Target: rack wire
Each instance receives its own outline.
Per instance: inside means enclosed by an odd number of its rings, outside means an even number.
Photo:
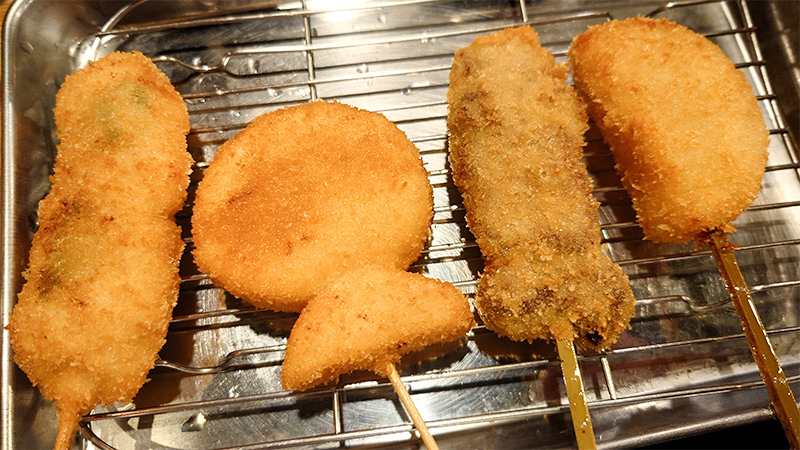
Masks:
[[[212,7],[201,1],[180,8],[144,0],[121,9],[95,34],[80,42],[78,65],[117,49],[143,51],[166,72],[185,100],[193,123],[188,145],[196,161],[194,187],[219,146],[259,115],[283,106],[320,99],[336,100],[382,113],[399,125],[420,150],[434,188],[435,210],[432,239],[412,270],[451,282],[471,297],[481,265],[480,253],[464,222],[464,210],[446,164],[447,77],[453,52],[480,35],[511,26],[532,25],[544,44],[563,62],[571,38],[591,25],[636,14],[667,17],[703,33],[723,48],[752,84],[770,131],[770,159],[759,199],[736,222],[737,255],[774,344],[796,393],[800,382],[800,316],[797,299],[800,295],[800,185],[797,149],[781,114],[747,5],[742,1],[623,2],[598,11],[591,2],[573,4],[566,10],[559,2],[488,2],[417,0],[348,3],[333,9],[330,2],[226,2]],[[399,406],[388,381],[356,373],[335,386],[299,394],[280,390],[279,368],[294,315],[255,309],[225,293],[197,270],[191,259],[191,198],[178,218],[188,247],[182,266],[181,296],[162,357],[135,403],[98,409],[81,424],[86,443],[100,448],[243,448],[330,447],[385,444],[394,446],[417,445],[412,425]],[[589,132],[585,158],[601,202],[603,245],[629,276],[638,302],[632,327],[611,350],[600,354],[581,352],[580,360],[599,444],[606,446],[633,445],[770,415],[769,401],[709,250],[644,242],[629,201],[614,171],[611,156],[595,129]],[[543,343],[523,344],[501,339],[479,324],[460,342],[403,364],[403,380],[442,447],[470,444],[571,445],[568,402],[560,384],[560,367],[553,349]]]

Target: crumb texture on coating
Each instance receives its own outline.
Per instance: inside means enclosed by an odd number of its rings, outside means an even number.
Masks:
[[[32,243],[25,282],[8,325],[16,362],[47,399],[56,402],[60,425],[57,447],[69,448],[81,416],[97,405],[131,400],[145,381],[163,344],[179,288],[178,264],[184,245],[173,215],[183,207],[193,160],[185,148],[189,124],[186,106],[167,78],[148,58],[138,53],[113,53],[68,76],[56,97],[55,118],[60,142],[51,181],[51,190],[38,206],[39,226]]]
[[[485,261],[485,270],[479,281],[475,304],[488,328],[516,340],[551,339],[574,339],[579,345],[608,346],[626,328],[633,313],[634,300],[625,274],[601,251],[598,204],[592,195],[592,184],[581,158],[587,121],[583,107],[572,87],[567,85],[567,71],[538,41],[538,35],[530,27],[520,27],[477,38],[472,44],[456,52],[451,72],[448,99],[449,159],[455,183],[463,195],[468,225],[475,237]]]
[[[646,237],[651,240],[683,243],[713,229],[732,231],[731,223],[752,203],[758,194],[767,160],[768,135],[759,106],[745,77],[715,44],[701,35],[665,19],[651,19],[638,17],[599,25],[576,37],[567,55],[576,86],[587,99],[589,112],[611,148],[624,185],[629,194]]]
[[[474,322],[468,301],[452,284],[401,270],[367,265],[348,272],[310,301],[297,320],[289,337],[281,375],[283,387],[288,390],[306,390],[318,385],[336,382],[340,375],[358,370],[367,370],[386,376],[386,364],[396,364],[404,354],[422,349],[428,345],[453,341],[465,335]]]
[[[222,146],[198,187],[193,216],[194,256],[198,265],[213,281],[233,294],[257,306],[277,310],[300,311],[310,299],[349,268],[370,264],[405,269],[418,258],[428,237],[433,213],[432,189],[418,151],[401,130],[382,115],[334,102],[317,101],[274,111],[258,118],[244,130]]]

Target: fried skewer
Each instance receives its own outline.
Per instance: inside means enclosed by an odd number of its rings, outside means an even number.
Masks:
[[[319,354],[318,348],[330,349],[331,343],[343,344],[337,335],[306,349],[304,339],[314,339],[324,334],[331,325],[324,322],[344,312],[343,321],[372,306],[356,304],[390,296],[373,290],[370,275],[382,279],[406,269],[420,254],[428,237],[433,213],[432,189],[418,151],[402,131],[383,115],[336,102],[318,101],[277,110],[259,117],[234,138],[223,145],[198,186],[192,222],[197,264],[215,283],[256,306],[277,310],[302,312],[289,341],[282,377],[284,388],[302,390],[328,381],[360,366],[390,378],[422,438],[431,449],[437,447],[398,376],[392,360],[354,363],[354,354],[342,351]],[[326,312],[322,319],[309,319],[309,301],[324,302],[324,291],[334,282],[343,290],[342,282],[356,290],[348,290],[349,310]],[[375,329],[360,335],[361,317],[346,330],[364,357],[364,345],[380,352],[384,344],[375,337],[392,338]],[[426,337],[402,329],[403,342],[390,341],[386,355],[398,355],[409,350],[408,343]],[[364,278],[354,281],[345,275],[353,270]],[[314,322],[311,338],[302,324]],[[373,298],[363,295],[358,288],[374,293]],[[403,282],[418,287],[419,280]],[[370,267],[367,272],[357,270]]]
[[[609,144],[624,185],[631,197],[646,238],[656,242],[662,241],[684,243],[693,238],[697,246],[709,244],[741,321],[752,352],[770,394],[772,404],[791,444],[800,448],[800,412],[736,263],[733,248],[725,235],[735,230],[731,224],[757,197],[767,160],[768,135],[759,106],[744,76],[715,44],[693,31],[664,19],[631,18],[623,21],[612,21],[592,28],[574,39],[568,55],[576,86],[588,99],[589,111]]]
[[[184,245],[173,215],[184,205],[192,162],[185,137],[189,130],[188,110],[166,76],[147,58],[140,53],[113,53],[68,76],[57,94],[54,114],[60,141],[49,193],[38,205],[39,226],[32,243],[24,285],[8,325],[16,362],[47,399],[56,403],[59,424],[56,448],[70,449],[81,418],[97,406],[132,400],[144,382],[164,343],[171,314],[178,297],[180,277],[177,269]]]
[[[592,194],[592,184],[582,160],[587,116],[573,88],[567,85],[567,71],[538,41],[538,35],[530,27],[520,27],[477,38],[471,45],[456,52],[451,72],[448,99],[449,156],[454,182],[463,195],[469,229],[474,234],[486,264],[479,281],[475,304],[487,328],[515,340],[557,340],[579,446],[591,449],[595,443],[572,341],[589,348],[607,348],[628,325],[635,303],[626,275],[601,250],[598,205]]]
[[[438,448],[405,388],[395,366],[405,354],[422,349],[428,345],[453,341],[465,335],[472,325],[473,320],[468,301],[452,284],[391,268],[368,266],[348,272],[313,299],[301,313],[288,339],[281,377],[283,387],[288,390],[303,390],[337,381],[340,375],[357,370],[368,370],[388,378],[407,410],[425,445],[430,449]]]

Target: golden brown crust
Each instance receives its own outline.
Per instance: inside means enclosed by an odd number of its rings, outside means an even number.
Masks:
[[[486,269],[479,282],[476,305],[488,328],[517,340],[548,339],[574,339],[592,346],[608,346],[626,328],[633,311],[634,301],[627,279],[619,268],[601,252],[598,204],[592,195],[592,185],[582,161],[583,134],[588,127],[585,113],[573,89],[566,84],[566,68],[538,43],[538,36],[530,27],[521,27],[478,38],[469,46],[456,52],[450,76],[448,129],[450,133],[449,149],[454,181],[462,193],[467,211],[467,221],[485,259]]]
[[[464,336],[473,324],[473,318],[468,301],[452,284],[391,268],[368,266],[349,271],[308,303],[295,324],[289,338],[281,374],[284,389],[303,390],[338,380],[340,375],[357,370],[369,370],[385,376],[386,364],[396,364],[404,354],[418,350],[432,344],[449,342]]]
[[[148,59],[139,53],[114,53],[67,77],[56,98],[55,116],[60,140],[50,192],[39,204],[39,228],[33,239],[25,282],[9,324],[15,360],[48,400],[56,401],[61,423],[59,445],[70,445],[79,418],[97,405],[131,400],[144,382],[164,342],[171,313],[177,299],[179,281],[178,263],[184,245],[173,216],[184,204],[192,160],[185,147],[189,124],[186,106],[165,75]]]
[[[277,310],[300,311],[313,296],[349,268],[372,263],[403,270],[418,258],[428,237],[433,211],[432,189],[416,148],[397,127],[382,115],[354,108],[344,104],[320,101],[275,111],[260,117],[220,149],[199,185],[192,219],[196,262],[215,282],[232,293],[258,306]]]
[[[569,51],[569,60],[577,88],[588,98],[589,111],[611,147],[623,182],[630,195],[646,237],[654,241],[686,242],[701,233],[715,229],[732,230],[730,223],[757,197],[767,159],[768,136],[759,107],[745,78],[716,45],[693,31],[664,19],[632,18],[596,26],[575,38]]]

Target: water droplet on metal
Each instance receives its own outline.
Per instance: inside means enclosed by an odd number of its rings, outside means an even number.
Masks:
[[[258,60],[249,59],[247,62],[247,68],[250,74],[255,75],[260,73],[260,61]]]
[[[33,52],[34,48],[32,44],[26,41],[24,41],[20,43],[20,47],[24,52],[29,53],[29,54]]]
[[[190,417],[181,426],[181,431],[185,432],[192,431],[202,431],[206,423],[206,416],[201,413],[197,413]]]
[[[191,416],[187,421],[182,424],[181,429],[182,432],[197,432],[202,430],[206,422],[206,418],[205,418],[203,413],[198,413]]]
[[[382,24],[387,22],[387,18],[385,14],[379,14],[378,19],[377,19],[379,23],[383,23]]]

